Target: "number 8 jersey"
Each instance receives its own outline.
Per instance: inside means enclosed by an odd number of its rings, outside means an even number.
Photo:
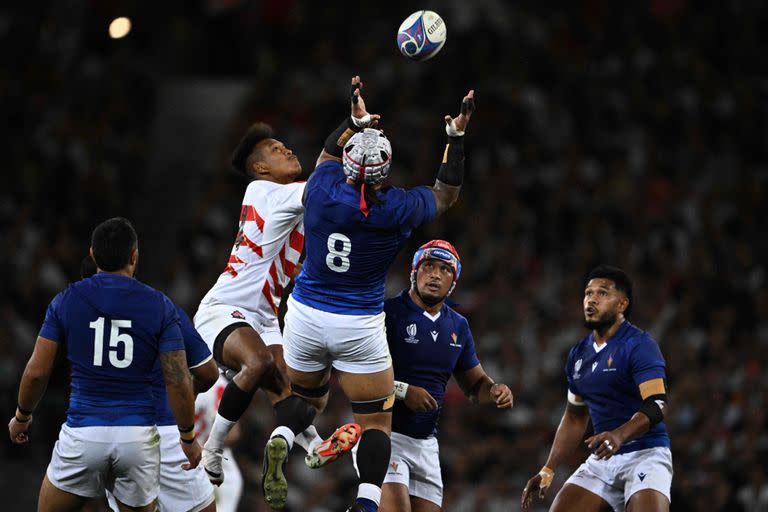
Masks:
[[[418,187],[408,190],[395,187],[385,187],[376,192],[381,204],[370,205],[367,217],[361,212],[359,186],[347,184],[341,163],[335,160],[328,160],[319,165],[307,183],[304,196],[305,213],[304,218],[306,253],[305,261],[292,293],[293,299],[307,306],[331,313],[353,315],[374,315],[383,311],[385,279],[387,271],[399,250],[414,228],[433,219],[437,213],[434,195],[430,187]]]

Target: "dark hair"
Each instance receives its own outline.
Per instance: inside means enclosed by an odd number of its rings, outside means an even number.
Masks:
[[[82,260],[80,270],[80,275],[81,279],[85,279],[91,277],[96,274],[98,270],[96,264],[91,256],[89,254]]]
[[[99,269],[110,272],[120,270],[129,263],[130,254],[137,245],[137,234],[129,220],[121,217],[116,217],[107,220],[98,225],[93,231],[91,239],[91,246],[94,260]]]
[[[265,123],[258,122],[252,125],[246,132],[232,154],[231,163],[232,168],[238,173],[246,177],[250,177],[247,167],[248,159],[253,151],[254,147],[260,142],[273,137],[273,130],[271,126]]]
[[[630,316],[632,309],[632,282],[626,273],[618,267],[602,264],[593,269],[589,274],[586,280],[587,284],[591,279],[602,278],[607,279],[613,282],[616,289],[624,293],[628,299],[629,303],[624,313],[624,317],[627,318]]]

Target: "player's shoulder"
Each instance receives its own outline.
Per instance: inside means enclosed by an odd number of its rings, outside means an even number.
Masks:
[[[453,307],[447,304],[444,304],[441,310],[441,314],[445,315],[446,319],[452,321],[458,328],[469,329],[469,321],[464,315],[460,313]]]
[[[410,300],[407,297],[408,290],[404,290],[396,295],[384,301],[384,311],[386,315],[395,314],[393,313],[399,312],[406,308],[407,304],[406,300]],[[393,319],[395,317],[388,317],[389,319]]]
[[[627,320],[625,320],[625,325],[624,342],[631,348],[638,346],[646,345],[650,344],[657,345],[657,343],[650,333],[632,324]]]
[[[569,352],[569,359],[577,357],[584,352],[584,350],[590,346],[592,342],[592,338],[591,334],[587,334],[580,339],[576,344],[572,346]]]

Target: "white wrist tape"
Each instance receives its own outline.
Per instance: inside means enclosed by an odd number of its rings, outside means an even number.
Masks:
[[[455,120],[452,119],[450,123],[446,123],[445,127],[446,133],[449,137],[453,137],[464,136],[465,132],[457,129],[455,124]]]
[[[352,123],[358,128],[363,129],[369,127],[372,123],[372,118],[370,114],[367,114],[359,118],[357,117],[351,116]]]
[[[405,382],[395,381],[394,384],[394,392],[396,399],[400,400],[404,400],[406,396],[409,385]]]

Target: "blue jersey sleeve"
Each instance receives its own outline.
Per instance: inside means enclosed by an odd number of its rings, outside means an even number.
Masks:
[[[473,337],[471,331],[467,322],[465,321],[462,329],[460,332],[458,341],[463,345],[462,350],[454,370],[456,372],[464,372],[469,370],[480,364],[480,362],[477,356]]]
[[[665,362],[658,345],[651,337],[644,336],[631,351],[630,356],[630,367],[634,383],[638,386],[642,383],[653,379],[666,377],[665,370]]]
[[[431,188],[424,186],[414,188],[404,191],[404,198],[395,211],[396,222],[401,226],[401,230],[406,236],[415,228],[434,219],[437,214],[437,207],[435,198]]]
[[[184,346],[186,353],[187,365],[190,369],[196,367],[207,361],[211,356],[210,350],[205,342],[196,330],[192,322],[186,313],[178,306],[176,306],[176,311],[180,320],[180,329],[184,342]]]
[[[159,352],[166,352],[185,349],[184,342],[180,327],[180,320],[174,304],[164,295],[162,295],[164,312],[160,333],[158,337],[159,342],[158,349]]]
[[[64,342],[64,328],[59,318],[58,311],[62,298],[62,292],[56,295],[47,308],[46,315],[38,335],[55,342]]]
[[[575,383],[575,379],[573,377],[575,371],[574,368],[574,354],[578,346],[577,345],[570,350],[565,367],[565,372],[568,384],[568,388],[573,394],[577,395],[582,396],[582,395]]]

